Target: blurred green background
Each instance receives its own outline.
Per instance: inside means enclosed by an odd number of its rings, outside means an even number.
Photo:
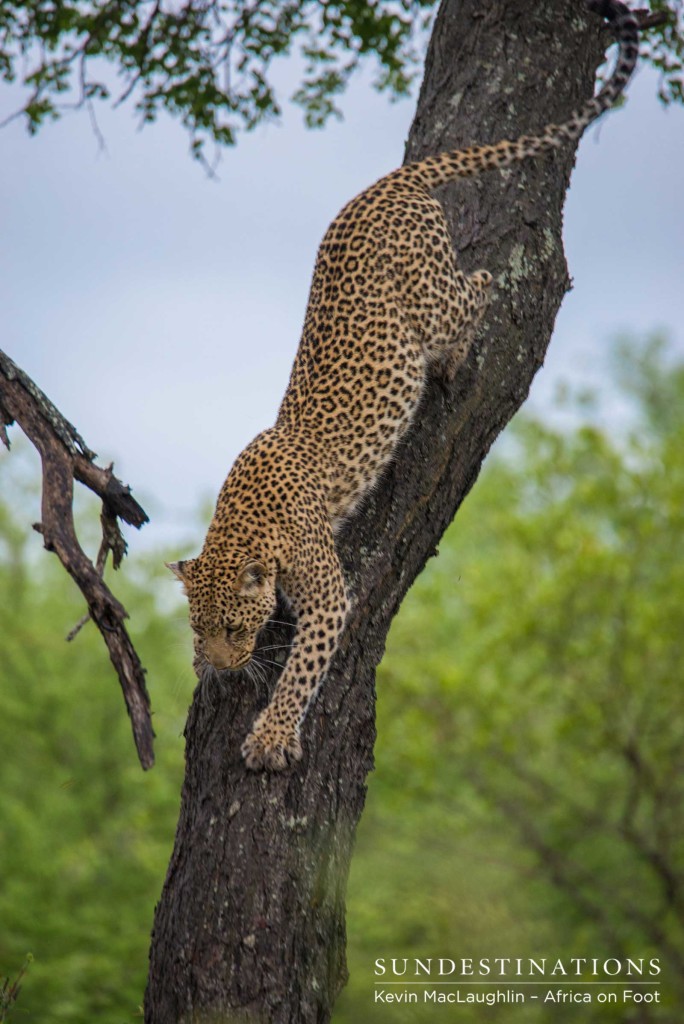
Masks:
[[[393,624],[378,681],[378,739],[366,810],[359,829],[348,894],[349,984],[339,1001],[334,1024],[394,1021],[616,1021],[680,1023],[684,1018],[684,690],[681,685],[684,582],[684,365],[672,365],[662,340],[615,345],[608,411],[595,396],[568,397],[563,429],[518,416]],[[185,614],[162,565],[166,551],[130,557],[113,585],[131,613],[131,632],[148,674],[155,713],[157,766],[144,775],[137,764],[123,703],[103,645],[90,624],[67,646],[63,637],[83,613],[80,596],[55,559],[38,551],[27,531],[38,488],[37,472],[17,441],[17,454],[2,458],[0,522],[0,979],[16,977],[29,952],[32,956],[11,1020],[117,1024],[139,1019],[152,918],[173,841],[183,768],[182,727],[194,684]],[[373,1004],[373,962],[378,957],[660,957],[661,1003],[657,1006],[541,1005],[443,1008]],[[84,533],[98,525],[92,506],[83,511]]]

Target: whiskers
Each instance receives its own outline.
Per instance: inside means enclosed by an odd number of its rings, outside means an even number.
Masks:
[[[253,658],[247,666],[245,670],[245,677],[253,683],[255,695],[258,697],[262,688],[267,686],[267,677],[265,669]]]
[[[184,696],[187,692],[191,692],[193,687],[193,681],[197,678],[192,668],[189,664],[183,664],[169,679],[171,684],[170,695],[175,701],[180,698],[182,693]]]
[[[259,652],[255,652],[252,657],[252,661],[258,664],[263,666],[267,665],[271,665],[279,668],[283,668],[284,663],[277,662],[269,659],[260,657]]]
[[[262,665],[271,665],[278,668],[283,668],[286,659],[282,662],[263,657],[264,653],[279,651],[289,651],[298,646],[294,641],[290,643],[274,644],[256,648],[252,656],[252,660],[256,661]]]
[[[200,692],[200,701],[205,706],[213,713],[217,709],[212,697],[218,686],[219,691],[223,691],[223,686],[219,674],[207,660],[202,667],[199,674]]]
[[[299,645],[294,641],[289,643],[269,644],[255,649],[248,664],[238,671],[218,671],[207,660],[199,668],[200,698],[203,704],[212,713],[216,711],[216,698],[219,702],[226,694],[228,688],[239,684],[244,680],[251,684],[257,702],[266,699],[272,689],[273,674],[269,671],[271,667],[282,670],[287,660],[288,653]],[[272,652],[285,652],[280,661],[264,656]],[[283,625],[289,624],[270,620],[270,624]]]

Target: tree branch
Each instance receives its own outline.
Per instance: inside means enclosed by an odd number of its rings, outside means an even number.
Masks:
[[[127,546],[118,525],[118,518],[138,528],[148,521],[147,515],[131,494],[130,489],[115,477],[111,465],[105,469],[95,464],[95,456],[74,428],[27,375],[4,353],[0,351],[0,438],[9,449],[6,427],[16,421],[40,453],[42,465],[42,522],[33,526],[43,537],[45,549],[56,553],[62,564],[79,587],[88,605],[89,614],[100,630],[119,678],[129,715],[139,759],[144,769],[151,767],[154,761],[150,705],[145,683],[145,672],[125,628],[126,610],[104,583],[103,572],[108,552],[112,552],[114,568],[118,568]],[[73,517],[73,479],[84,484],[102,499],[102,540],[96,568],[83,550],[77,538]]]

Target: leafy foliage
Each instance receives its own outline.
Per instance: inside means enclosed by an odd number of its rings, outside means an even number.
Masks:
[[[276,73],[278,62],[296,55],[302,67],[301,80],[291,99],[303,109],[307,125],[320,128],[330,116],[340,116],[338,101],[353,74],[368,57],[376,58],[375,86],[397,98],[406,94],[414,75],[436,0],[261,0],[83,0],[5,0],[0,7],[0,74],[7,82],[21,82],[25,97],[13,117],[21,116],[31,134],[70,108],[87,107],[94,119],[96,101],[112,100],[117,106],[130,98],[143,124],[154,121],[162,111],[178,118],[190,134],[192,154],[204,160],[206,144],[232,145],[240,131],[280,117],[282,108]],[[684,35],[681,0],[651,0],[651,12],[666,14],[668,19],[645,30],[643,51],[646,59],[661,71],[660,95],[664,102],[683,101],[682,82]]]
[[[363,59],[374,54],[379,66],[375,85],[397,96],[407,93],[417,57],[414,40],[435,0],[396,0],[389,2],[338,0],[322,4],[309,0],[219,0],[174,2],[170,0],[36,0],[28,5],[21,0],[9,0],[0,7],[0,72],[8,82],[19,78],[29,94],[20,111],[31,134],[70,105],[93,107],[94,100],[114,99],[117,105],[132,96],[143,123],[154,121],[162,110],[178,117],[191,136],[192,152],[201,157],[207,140],[226,146],[234,143],[237,131],[280,116],[281,104],[271,75],[276,61],[297,51],[303,62],[302,82],[292,98],[303,108],[308,125],[321,126],[331,114],[339,114],[336,100]],[[114,67],[118,81],[114,84],[104,62]]]
[[[624,343],[616,350],[617,376],[636,413],[633,432],[617,436],[597,419],[565,434],[522,417],[513,428],[514,455],[492,460],[433,561],[420,578],[395,621],[379,676],[377,767],[358,837],[349,890],[350,985],[340,998],[335,1023],[434,1020],[435,1007],[373,1005],[373,963],[378,956],[660,956],[663,966],[663,1002],[629,1018],[623,1006],[582,1006],[582,1021],[678,1024],[684,991],[684,692],[680,684],[684,604],[684,365],[668,366],[661,342],[637,349]],[[49,558],[32,556],[25,533],[6,506],[0,503],[0,619],[3,629],[0,789],[0,977],[15,977],[28,951],[35,955],[16,1006],[44,1022],[116,1024],[135,1019],[144,987],[150,926],[172,844],[182,772],[182,726],[193,683],[183,610],[171,617],[158,595],[176,594],[158,556],[130,563],[118,586],[131,613],[132,629],[150,673],[159,759],[153,773],[140,773],[107,657],[87,627],[72,646],[62,640],[82,611],[72,584]],[[459,1008],[458,1020],[539,1024],[547,1010],[529,1004]],[[561,1024],[577,1020],[577,1007],[558,1005],[552,1015]]]
[[[522,417],[513,428],[517,458],[492,462],[395,620],[379,675],[377,765],[352,871],[350,908],[351,986],[340,1000],[338,1022],[387,1020],[388,1009],[371,1005],[375,957],[573,956],[579,948],[599,957],[659,956],[663,967],[663,1006],[642,1009],[638,1020],[677,1022],[684,991],[684,692],[681,686],[681,638],[684,633],[684,366],[668,367],[656,340],[643,350],[624,344],[617,349],[618,376],[639,413],[635,429],[626,439],[587,423],[568,435]],[[503,1005],[486,1019],[539,1022],[544,1009]],[[620,1006],[583,1006],[582,1020],[635,1020]],[[393,1008],[392,1020],[431,1021],[435,1007]],[[576,1007],[554,1006],[554,1020],[576,1019]],[[459,1006],[459,1021],[481,1020],[478,1011]]]
[[[654,14],[664,13],[667,17],[664,23],[644,32],[643,36],[642,51],[643,55],[660,73],[659,97],[666,105],[673,102],[684,103],[684,5],[681,0],[651,0],[650,7]]]
[[[12,1017],[54,1022],[100,1021],[110,1024],[131,1020],[142,998],[153,910],[166,869],[177,816],[183,762],[181,732],[192,683],[191,656],[177,623],[156,608],[154,596],[167,572],[157,559],[128,567],[127,579],[116,580],[135,621],[136,643],[147,663],[153,665],[158,764],[149,776],[141,772],[132,747],[129,726],[108,657],[91,624],[69,645],[63,638],[84,611],[77,590],[54,559],[30,551],[33,542],[4,505],[0,518],[0,619],[2,630],[0,745],[0,877],[0,975],[15,975],[29,950],[34,956]],[[4,484],[13,472],[19,455],[13,453],[1,470]]]

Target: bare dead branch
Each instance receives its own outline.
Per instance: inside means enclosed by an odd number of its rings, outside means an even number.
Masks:
[[[128,612],[105,585],[103,573],[108,551],[112,551],[114,568],[118,567],[126,550],[126,544],[118,526],[118,518],[138,528],[148,521],[147,515],[131,494],[130,489],[115,477],[111,465],[105,469],[95,464],[95,456],[77,432],[28,376],[4,353],[0,351],[0,438],[9,447],[5,427],[16,421],[41,455],[43,480],[42,497],[42,522],[34,527],[42,534],[45,548],[56,553],[62,564],[79,587],[88,605],[89,614],[100,630],[119,678],[132,726],[134,739],[142,767],[150,769],[154,761],[150,704],[145,682],[145,672],[123,624]],[[76,534],[73,517],[73,479],[83,483],[102,499],[102,541],[96,567],[82,549]]]

